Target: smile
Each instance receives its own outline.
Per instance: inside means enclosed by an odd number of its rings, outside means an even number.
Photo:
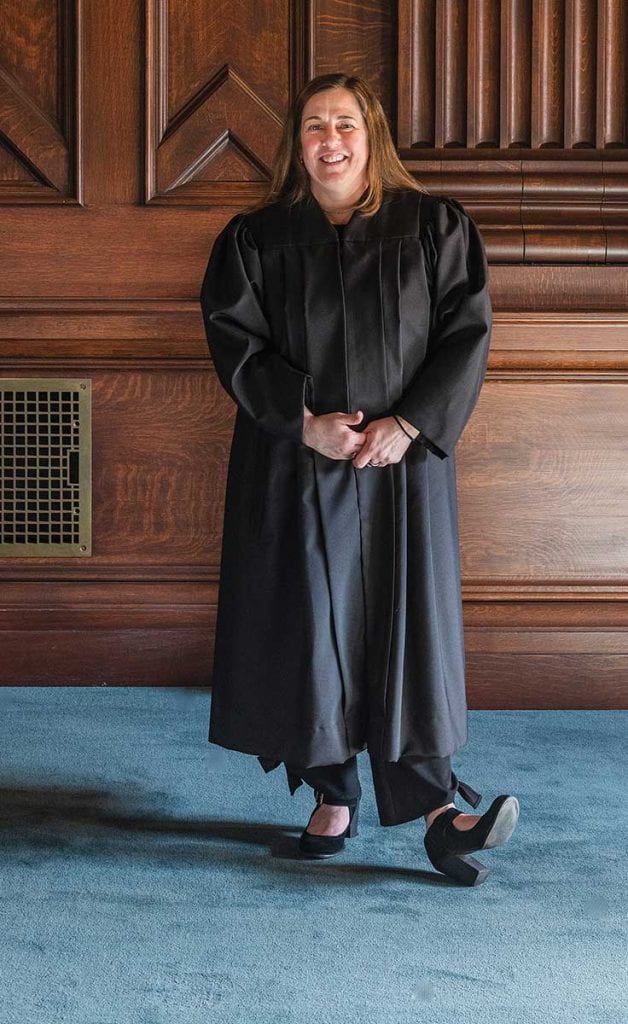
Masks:
[[[324,156],[320,158],[323,162],[328,163],[342,162],[344,160],[348,158],[344,155],[337,155],[335,156]]]

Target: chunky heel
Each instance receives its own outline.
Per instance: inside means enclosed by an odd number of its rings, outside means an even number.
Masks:
[[[455,807],[449,808],[435,817],[424,836],[424,844],[430,861],[435,868],[463,884],[474,886],[484,881],[489,873],[489,869],[469,855],[476,851],[502,845],[509,839],[517,824],[519,813],[519,804],[516,797],[504,794],[496,798],[486,812],[472,828],[465,830],[457,829],[452,822],[461,812]]]
[[[472,887],[480,884],[485,881],[489,873],[489,869],[477,859],[468,854],[460,855],[446,853],[440,854],[426,843],[426,848],[430,861],[435,869],[463,885]]]

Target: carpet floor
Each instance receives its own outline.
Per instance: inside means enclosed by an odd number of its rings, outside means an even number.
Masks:
[[[468,744],[451,758],[454,771],[483,795],[480,814],[500,792],[516,794],[522,807],[518,827],[506,845],[477,855],[492,871],[478,888],[462,888],[432,869],[423,846],[423,820],[383,829],[378,822],[366,751],[357,756],[363,790],[359,833],[335,859],[303,862],[294,855],[298,837],[314,805],[312,790],[304,784],[291,798],[283,768],[265,775],[256,758],[207,743],[209,692],[153,688],[0,688],[0,943],[0,1024],[470,1024],[627,1024],[626,917],[628,832],[626,788],[626,711],[470,711]],[[458,798],[459,809],[474,812]]]

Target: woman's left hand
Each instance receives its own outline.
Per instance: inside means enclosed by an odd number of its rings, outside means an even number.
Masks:
[[[366,439],[360,450],[352,459],[355,468],[359,469],[363,468],[369,463],[379,468],[388,464],[400,462],[412,441],[404,432],[393,416],[390,416],[371,421],[362,433],[366,435]]]

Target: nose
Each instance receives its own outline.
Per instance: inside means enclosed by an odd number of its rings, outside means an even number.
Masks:
[[[339,144],[341,140],[341,133],[335,128],[324,129],[322,143],[325,148],[334,148],[336,144]]]

